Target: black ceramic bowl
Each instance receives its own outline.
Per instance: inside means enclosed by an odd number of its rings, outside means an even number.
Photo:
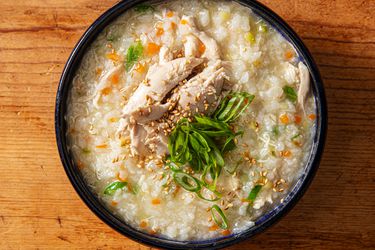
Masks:
[[[66,112],[68,91],[69,92],[72,79],[83,55],[88,47],[102,30],[106,26],[112,21],[124,12],[143,1],[141,0],[128,0],[119,3],[107,11],[94,22],[84,34],[75,47],[68,60],[63,71],[59,85],[56,98],[55,119],[55,126],[57,143],[62,163],[69,178],[76,191],[91,210],[102,220],[114,229],[126,236],[141,243],[162,248],[179,249],[195,248],[198,249],[211,249],[220,248],[231,245],[250,238],[269,227],[290,211],[305,192],[312,180],[318,168],[324,145],[327,123],[327,116],[326,103],[322,81],[317,67],[310,53],[296,33],[278,16],[268,8],[257,2],[249,0],[239,0],[240,3],[251,8],[256,14],[265,20],[282,34],[296,49],[302,61],[306,64],[310,71],[312,79],[312,91],[315,98],[317,110],[317,126],[310,157],[305,168],[305,172],[298,180],[282,203],[261,217],[257,220],[255,226],[239,233],[223,237],[201,241],[178,241],[155,236],[139,231],[121,220],[114,215],[102,204],[94,193],[90,190],[72,159],[71,152],[67,149],[66,134],[66,130],[67,126],[64,117]]]

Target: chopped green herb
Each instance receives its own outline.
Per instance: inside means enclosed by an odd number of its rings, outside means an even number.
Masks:
[[[211,211],[212,217],[215,222],[220,228],[224,229],[228,229],[228,221],[225,215],[219,206],[215,204],[211,207]],[[220,219],[219,219],[217,215],[221,216],[220,217]]]
[[[256,40],[254,36],[251,32],[247,32],[244,36],[245,40],[249,42],[251,44],[255,44]]]
[[[134,9],[135,11],[140,13],[144,13],[148,11],[154,11],[155,9],[154,7],[148,4],[141,3],[143,4],[139,4],[134,7]]]
[[[131,191],[134,195],[135,195],[139,193],[140,188],[138,184],[134,184],[133,186],[132,184]]]
[[[195,192],[199,191],[201,188],[200,181],[194,177],[190,175],[183,172],[174,172],[173,175],[173,177],[176,183],[177,183],[181,186],[186,190],[188,191]]]
[[[171,170],[175,172],[173,176],[176,182],[188,191],[197,192],[197,195],[203,199],[207,199],[202,196],[200,192],[202,186],[207,188],[214,193],[216,192],[216,183],[222,169],[225,165],[223,154],[228,151],[233,150],[236,146],[234,141],[236,136],[240,135],[244,132],[233,132],[229,124],[239,117],[239,116],[250,104],[254,96],[244,92],[232,93],[223,99],[219,105],[219,107],[211,117],[205,116],[195,116],[194,122],[187,119],[181,119],[177,124],[175,128],[169,136],[168,147],[170,153],[170,157],[167,165]],[[198,182],[195,178],[180,171],[187,162],[196,173],[201,173],[201,178],[202,182]],[[207,184],[206,177],[209,174],[211,178],[210,184]]]
[[[301,135],[299,133],[297,134],[292,137],[291,136],[291,140],[293,140],[299,137]]]
[[[283,90],[285,95],[286,95],[287,99],[288,99],[294,103],[297,99],[297,95],[295,91],[292,87],[288,86],[284,86]]]
[[[258,31],[265,33],[268,32],[268,26],[262,21],[259,22]]]
[[[82,152],[85,154],[87,154],[91,153],[90,149],[86,148],[82,148]]]
[[[275,136],[278,136],[280,133],[279,128],[276,124],[275,127],[274,125],[272,131]]]
[[[238,92],[234,93],[231,93],[224,98],[221,102],[220,106],[219,107],[215,112],[213,116],[219,121],[228,122],[232,122],[239,117],[244,110],[248,107],[253,100],[255,96],[249,94],[245,92]]]
[[[255,185],[251,191],[250,192],[247,198],[246,197],[246,202],[247,200],[250,204],[254,204],[253,203],[255,200],[258,194],[262,187],[262,185]]]
[[[141,42],[139,40],[137,43],[130,46],[127,51],[126,56],[125,67],[128,72],[133,66],[141,57],[143,54],[143,47]]]
[[[239,166],[243,161],[241,158],[234,166],[234,167],[231,168],[227,165],[225,165],[224,169],[230,174],[234,174],[235,170],[236,171]]]
[[[114,194],[116,190],[124,188],[127,184],[127,182],[115,181],[117,182],[114,182],[108,185],[104,190],[104,194],[108,195],[112,195]]]

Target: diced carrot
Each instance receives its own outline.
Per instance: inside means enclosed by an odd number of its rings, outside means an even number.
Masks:
[[[101,145],[97,145],[96,148],[101,149],[107,148],[107,144],[99,144]]]
[[[116,178],[120,181],[125,182],[126,180],[126,178],[123,178],[120,173],[119,171],[116,175]]]
[[[136,67],[135,68],[136,71],[140,73],[144,73],[146,69],[145,65],[141,63],[137,63]]]
[[[295,115],[294,119],[295,117],[295,122],[296,124],[300,124],[302,120],[301,116],[299,115]]]
[[[202,54],[205,52],[206,48],[206,46],[201,42],[200,41],[198,48],[199,53]]]
[[[177,24],[173,22],[172,21],[170,27],[172,30],[176,30],[177,28]]]
[[[220,233],[224,236],[227,236],[231,234],[231,231],[227,229],[225,230],[224,230]]]
[[[168,11],[166,14],[166,16],[170,18],[174,16],[174,13],[172,11]]]
[[[156,36],[160,36],[164,34],[164,29],[161,27],[157,27],[156,30]]]
[[[83,169],[84,168],[84,164],[80,161],[78,159],[77,163],[77,167],[80,169]]]
[[[112,117],[107,120],[112,123],[115,122],[119,121],[119,118],[117,117]]]
[[[316,115],[315,114],[312,114],[308,115],[308,118],[313,121],[314,120],[316,119]]]
[[[103,95],[107,95],[110,94],[111,90],[111,88],[109,87],[105,87],[107,88],[103,88],[101,91],[101,92]]]
[[[139,226],[142,228],[146,228],[147,226],[147,222],[143,220],[141,221]]]
[[[113,206],[117,206],[118,204],[118,202],[114,201],[112,201],[111,204]]]
[[[152,199],[151,203],[153,204],[151,205],[159,205],[161,202],[159,198],[156,198]]]
[[[152,229],[148,232],[152,235],[155,235],[157,232],[154,230]]]
[[[103,69],[99,67],[97,69],[96,67],[95,73],[97,77],[101,76]]]
[[[286,51],[284,55],[285,57],[285,59],[289,60],[293,58],[294,56],[294,55],[293,51],[287,50],[289,51]]]
[[[280,154],[282,157],[290,157],[292,153],[288,150],[284,150],[286,151],[281,151]]]
[[[148,42],[147,49],[147,54],[152,55],[153,55],[159,52],[161,46],[152,42],[150,42],[149,44]]]
[[[119,75],[117,74],[112,74],[109,79],[112,84],[117,85],[119,82]]]
[[[219,229],[218,225],[215,224],[209,227],[209,231],[215,231]]]
[[[279,119],[280,119],[281,123],[286,124],[290,123],[289,122],[289,118],[287,114],[282,114]]]
[[[117,53],[113,52],[114,53],[108,53],[106,56],[107,58],[115,62],[118,62],[120,59],[119,55]]]
[[[183,19],[179,22],[183,25],[189,24],[187,23],[189,22],[185,19]]]

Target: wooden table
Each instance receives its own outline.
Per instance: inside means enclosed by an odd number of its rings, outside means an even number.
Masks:
[[[31,0],[27,1],[1,0],[0,5],[0,214],[0,249],[103,248],[143,249],[147,248],[119,234],[100,221],[82,202],[71,186],[62,168],[55,143],[54,128],[54,101],[59,78],[64,65],[73,47],[87,27],[105,10],[112,6],[116,1],[70,0]],[[283,220],[266,232],[231,249],[299,248],[344,249],[354,249],[375,247],[375,20],[375,0],[343,0],[337,1],[315,0],[304,1],[294,0],[264,0],[263,2],[283,17],[302,37],[318,63],[324,80],[329,108],[329,130],[325,152],[320,169],[311,187],[298,205]]]

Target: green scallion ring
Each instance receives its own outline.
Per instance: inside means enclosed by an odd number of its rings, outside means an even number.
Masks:
[[[212,217],[215,222],[220,228],[224,229],[228,229],[228,223],[227,219],[225,215],[219,206],[215,204],[211,207],[211,211]],[[217,214],[221,217],[221,221],[220,223],[216,215]]]
[[[197,192],[201,189],[201,185],[199,180],[192,176],[188,174],[181,171],[179,171],[173,173],[173,177],[176,183],[178,184],[186,190],[192,192]]]

